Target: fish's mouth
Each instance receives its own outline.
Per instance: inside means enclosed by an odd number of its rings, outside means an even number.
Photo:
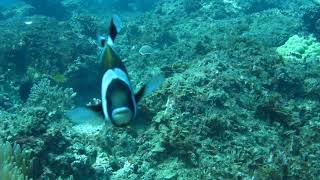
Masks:
[[[124,125],[129,123],[132,118],[133,114],[131,110],[127,107],[118,107],[120,108],[115,108],[112,112],[112,120],[118,125]]]

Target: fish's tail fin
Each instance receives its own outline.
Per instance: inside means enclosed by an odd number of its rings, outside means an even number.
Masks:
[[[98,36],[98,42],[99,46],[104,47],[106,44],[112,47],[114,43],[115,38],[122,28],[122,23],[120,17],[116,15],[113,15],[113,16],[110,23],[109,30],[109,35],[107,36]]]
[[[115,39],[117,35],[120,31],[122,27],[122,23],[120,17],[116,15],[113,15],[110,25],[109,30],[109,36],[112,41],[112,43]]]

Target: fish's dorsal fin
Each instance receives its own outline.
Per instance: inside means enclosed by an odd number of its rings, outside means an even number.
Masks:
[[[165,79],[166,78],[162,75],[160,74],[156,76],[155,76],[139,90],[135,95],[135,100],[137,104],[143,97],[144,97],[151,94],[154,91],[159,87],[160,87],[160,86]]]
[[[115,53],[112,47],[111,47],[107,44],[100,56],[100,62],[102,67],[104,71],[108,69],[114,68],[118,68],[122,70],[127,74],[127,71],[119,56]]]

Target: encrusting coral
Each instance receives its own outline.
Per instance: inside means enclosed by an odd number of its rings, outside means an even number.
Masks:
[[[308,62],[316,60],[320,55],[320,51],[319,44],[320,44],[317,40],[313,35],[309,35],[308,37],[301,37],[297,35],[293,35],[295,36],[290,37],[285,44],[277,48],[276,51],[281,57],[283,57],[285,62],[289,63],[290,62]]]

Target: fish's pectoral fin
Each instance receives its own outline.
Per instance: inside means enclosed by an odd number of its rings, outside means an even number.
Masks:
[[[103,110],[102,103],[100,103],[96,105],[89,105],[85,107],[87,108],[98,114],[102,117],[105,118],[104,115]]]
[[[160,86],[165,79],[166,78],[162,75],[160,74],[156,76],[155,76],[139,90],[135,95],[135,100],[137,103],[144,97],[149,95],[159,87],[160,87]]]
[[[67,112],[66,115],[74,124],[85,124],[96,125],[100,125],[105,122],[101,104],[92,106],[79,107],[75,108]]]

